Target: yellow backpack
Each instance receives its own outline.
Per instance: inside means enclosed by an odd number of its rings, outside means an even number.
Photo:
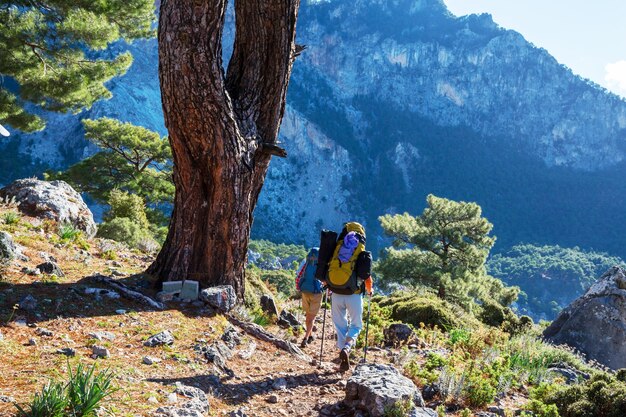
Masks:
[[[334,252],[329,264],[327,282],[328,287],[335,293],[348,295],[356,293],[360,287],[357,276],[355,272],[355,266],[360,254],[365,250],[365,244],[366,238],[365,231],[362,225],[356,222],[350,222],[345,224],[343,229],[337,240]],[[344,237],[351,232],[355,232],[357,238],[359,242],[348,261],[342,262],[339,257],[340,250],[344,242]]]

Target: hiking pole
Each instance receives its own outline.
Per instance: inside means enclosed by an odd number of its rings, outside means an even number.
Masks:
[[[363,362],[366,362],[367,351],[368,347],[368,335],[370,318],[371,306],[371,295],[369,295],[367,318],[366,319],[366,327],[365,340],[364,351]]]
[[[328,290],[326,287],[324,290],[324,311],[322,329],[322,334],[319,359],[318,367],[320,367],[321,369],[323,351],[325,336],[325,324],[327,307],[328,295]]]

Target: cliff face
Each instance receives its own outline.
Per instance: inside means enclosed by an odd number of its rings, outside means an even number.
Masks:
[[[498,27],[489,15],[454,17],[440,0],[358,0],[350,2],[312,0],[302,5],[298,26],[299,43],[309,46],[295,64],[281,136],[290,156],[285,160],[274,159],[255,216],[255,236],[314,245],[321,227],[339,228],[341,222],[350,218],[362,221],[376,233],[379,214],[408,210],[416,215],[423,207],[425,195],[431,192],[448,198],[477,201],[493,224],[501,246],[521,241],[587,246],[620,253],[619,236],[626,232],[626,215],[621,208],[626,187],[620,179],[626,171],[626,101],[575,75],[546,52],[525,41],[521,34]],[[35,172],[46,166],[61,168],[93,152],[82,137],[79,118],[105,115],[140,124],[166,134],[162,119],[157,70],[156,40],[131,45],[135,61],[128,74],[110,83],[114,98],[79,116],[53,115],[46,131],[32,135],[16,135],[1,158],[0,183]],[[226,31],[225,52],[232,43],[232,30]]]

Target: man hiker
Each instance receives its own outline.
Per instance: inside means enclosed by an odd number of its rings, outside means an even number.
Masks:
[[[322,285],[320,281],[315,278],[318,261],[318,248],[311,248],[296,277],[296,289],[301,292],[302,307],[305,313],[306,332],[300,346],[304,348],[313,341],[312,333],[314,320],[320,309],[322,300]]]
[[[354,222],[348,222],[335,240],[332,234],[337,235],[333,232],[323,231],[321,245],[325,246],[320,249],[320,262],[327,270],[325,283],[332,292],[331,312],[332,320],[336,330],[340,364],[340,371],[345,372],[350,368],[350,353],[362,328],[363,298],[364,294],[372,295],[371,260],[371,253],[365,250],[365,230],[361,224]],[[326,260],[329,253],[333,253],[330,260]]]

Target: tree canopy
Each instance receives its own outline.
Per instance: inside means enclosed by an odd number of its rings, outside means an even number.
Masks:
[[[101,151],[72,166],[66,171],[59,173],[48,173],[48,177],[67,181],[80,191],[85,192],[101,203],[106,203],[112,190],[116,189],[137,194],[147,203],[148,208],[152,209],[172,201],[174,188],[171,178],[171,149],[166,138],[148,129],[108,118],[103,118],[96,120],[83,120],[86,138],[99,147]]]
[[[375,269],[386,282],[425,286],[436,289],[440,298],[453,298],[465,305],[471,299],[492,299],[506,306],[517,298],[518,288],[505,286],[501,281],[487,275],[484,266],[490,250],[495,242],[495,237],[489,235],[493,226],[487,219],[483,218],[480,206],[474,203],[458,202],[430,195],[427,198],[427,206],[421,215],[414,217],[407,213],[395,215],[386,215],[379,218],[385,234],[393,238],[392,248],[387,248]]]
[[[0,121],[27,132],[41,130],[46,123],[27,109],[27,102],[52,111],[77,113],[90,106],[98,99],[112,97],[104,83],[113,77],[124,73],[131,66],[132,58],[128,52],[109,58],[96,58],[95,51],[103,50],[111,43],[121,38],[129,41],[154,35],[153,25],[155,21],[154,2],[150,0],[46,0],[42,1],[17,1],[0,3],[0,84]]]

